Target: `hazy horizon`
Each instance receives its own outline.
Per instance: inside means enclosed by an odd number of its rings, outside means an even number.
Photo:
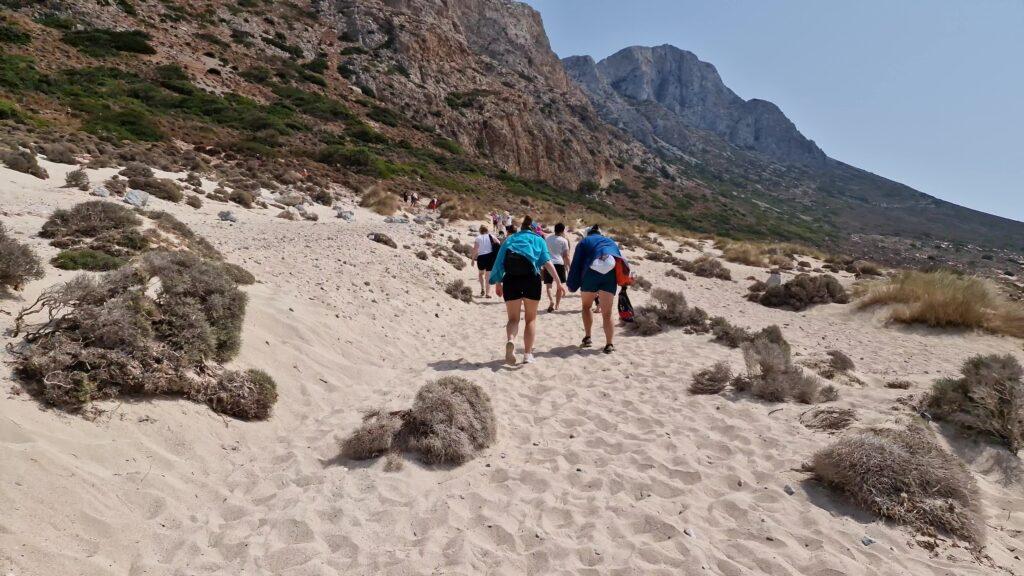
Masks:
[[[876,0],[840,5],[806,0],[703,2],[687,0],[636,0],[628,5],[611,0],[524,0],[541,13],[554,51],[561,57],[586,54],[600,60],[628,46],[673,44],[716,66],[726,85],[745,99],[758,98],[775,102],[805,136],[815,141],[829,156],[953,203],[1024,222],[1024,109],[1024,74],[1018,73],[1024,49],[1024,1],[1000,0],[968,5],[950,0],[910,0],[894,5]]]

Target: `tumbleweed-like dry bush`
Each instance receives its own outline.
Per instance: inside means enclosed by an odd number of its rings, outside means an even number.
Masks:
[[[953,272],[940,270],[928,272],[908,271],[889,279],[872,282],[861,290],[862,294],[856,305],[861,308],[881,305],[892,305],[889,315],[893,321],[910,324],[917,323],[937,327],[961,327],[982,329],[997,333],[1024,338],[1024,304],[1010,301],[990,281],[976,277],[959,275]]]
[[[880,516],[911,527],[928,535],[935,535],[941,530],[978,547],[984,542],[984,525],[980,517],[978,489],[972,476],[963,463],[940,447],[930,432],[918,426],[912,425],[904,429],[876,429],[845,435],[815,454],[809,467],[817,479],[851,499],[855,503]]]
[[[729,366],[725,361],[721,361],[708,368],[703,369],[695,373],[691,384],[688,391],[693,394],[718,394],[725,390],[733,376]]]
[[[363,460],[404,451],[413,452],[426,464],[461,464],[470,460],[481,450],[491,445],[496,440],[496,425],[494,412],[489,396],[481,387],[461,377],[445,377],[424,385],[418,392],[411,409],[391,412],[375,411],[366,415],[362,425],[341,443],[342,455],[350,459]]]
[[[449,283],[445,288],[445,292],[454,298],[463,302],[469,303],[473,301],[473,291],[471,287],[467,286],[462,279],[458,279]]]
[[[792,364],[789,346],[784,340],[780,344],[766,336],[759,336],[741,345],[747,369],[745,377],[733,379],[733,386],[739,391],[749,391],[753,396],[771,402],[782,402],[790,399],[807,404],[833,401],[838,398],[838,392],[833,385],[822,386],[821,381],[815,376]]]
[[[731,272],[717,259],[707,255],[703,255],[692,261],[681,260],[679,264],[680,268],[697,276],[725,280],[731,280]]]
[[[839,350],[832,349],[826,352],[829,358],[829,366],[833,369],[839,372],[847,372],[855,369],[855,363],[848,355]]]
[[[43,278],[44,273],[40,258],[30,247],[16,240],[8,234],[4,225],[0,222],[0,292],[5,289],[20,290],[27,281]]]
[[[832,407],[819,407],[810,410],[800,416],[800,422],[806,427],[811,429],[827,431],[833,431],[845,429],[857,420],[856,412],[852,409]]]
[[[992,435],[998,438],[1015,454],[1024,446],[1024,387],[1021,364],[1011,355],[979,355],[966,360],[961,370],[962,377],[942,379],[935,382],[925,404],[930,413],[937,418],[949,421],[960,427]]]

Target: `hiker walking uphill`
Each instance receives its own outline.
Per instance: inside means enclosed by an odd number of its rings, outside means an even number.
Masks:
[[[585,334],[580,347],[588,347],[592,345],[593,307],[595,300],[599,303],[606,343],[603,351],[607,354],[614,351],[613,338],[612,309],[617,286],[628,282],[629,268],[614,240],[603,235],[598,225],[594,225],[577,247],[571,265],[567,280],[568,289],[573,292],[580,290],[582,297],[582,317]]]
[[[475,239],[470,258],[476,262],[478,270],[478,278],[480,285],[480,297],[491,298],[490,284],[487,277],[493,266],[500,244],[501,243],[489,233],[487,226],[481,225],[479,229],[479,234]]]
[[[505,356],[506,364],[516,365],[515,343],[521,315],[526,323],[523,331],[524,363],[534,363],[533,350],[537,313],[542,291],[541,268],[556,278],[556,293],[561,297],[566,292],[563,284],[557,277],[557,272],[551,262],[551,256],[543,237],[531,230],[533,222],[531,216],[525,216],[520,231],[510,235],[502,243],[494,262],[489,281],[497,286],[498,293],[505,301],[507,314]]]
[[[561,221],[555,225],[553,234],[546,236],[545,241],[551,255],[551,261],[557,272],[560,282],[565,283],[567,278],[566,273],[566,267],[570,260],[570,245],[568,239],[564,236],[565,226]],[[544,270],[542,274],[549,304],[547,311],[552,312],[558,309],[562,298],[560,295],[552,296],[552,285],[555,278]]]

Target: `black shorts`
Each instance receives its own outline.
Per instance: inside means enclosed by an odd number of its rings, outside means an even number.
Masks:
[[[511,301],[521,299],[525,299],[537,301],[541,301],[542,284],[540,275],[522,275],[520,276],[504,276],[502,284],[504,301]]]
[[[493,267],[496,257],[497,252],[493,251],[487,254],[483,255],[477,257],[477,264],[478,270],[483,271],[491,271]]]
[[[564,264],[553,264],[560,282],[565,283],[566,281],[566,272]],[[542,271],[542,275],[543,283],[547,285],[553,284],[554,278],[550,276],[550,275],[545,267]]]

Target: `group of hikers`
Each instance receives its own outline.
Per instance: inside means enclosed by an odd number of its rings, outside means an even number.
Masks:
[[[518,229],[512,224],[511,216],[507,212],[503,215],[492,214],[492,225],[499,226],[499,239],[492,234],[486,225],[481,225],[470,254],[477,264],[481,298],[490,298],[492,285],[505,303],[507,312],[505,362],[511,365],[516,365],[515,342],[522,318],[524,363],[535,363],[533,351],[536,334],[536,322],[542,294],[546,289],[550,312],[557,311],[566,292],[581,292],[584,337],[580,346],[591,347],[595,305],[601,314],[605,339],[604,353],[609,354],[614,351],[612,310],[618,286],[626,286],[630,281],[629,268],[615,241],[604,235],[598,225],[590,227],[572,255],[563,222],[556,224],[552,233],[545,235],[541,226],[526,215]]]

